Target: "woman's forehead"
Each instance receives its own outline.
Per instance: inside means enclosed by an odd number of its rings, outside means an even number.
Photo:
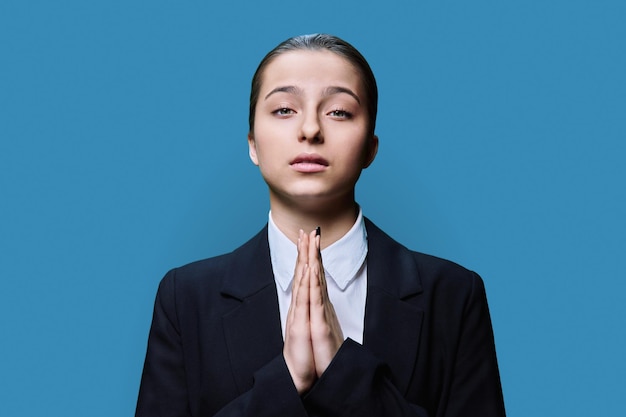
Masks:
[[[319,50],[296,50],[283,53],[274,58],[266,67],[262,75],[262,91],[271,90],[282,84],[289,85],[293,84],[302,87],[313,84],[332,84],[345,85],[354,89],[360,89],[362,85],[361,75],[354,65],[347,59],[331,51]]]

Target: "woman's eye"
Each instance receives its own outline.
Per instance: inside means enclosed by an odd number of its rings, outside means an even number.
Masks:
[[[287,108],[280,108],[276,110],[275,109],[274,114],[281,116],[285,116],[288,115],[295,114],[295,111],[291,109]]]
[[[332,117],[344,119],[348,119],[352,117],[351,113],[348,112],[344,110],[334,110],[329,113],[329,115]]]

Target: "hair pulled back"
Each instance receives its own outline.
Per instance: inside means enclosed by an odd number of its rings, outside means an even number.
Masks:
[[[327,34],[310,34],[290,38],[282,42],[268,53],[261,61],[252,78],[249,114],[249,129],[253,134],[256,107],[261,89],[263,73],[267,66],[277,57],[286,52],[302,50],[321,51],[327,50],[341,56],[353,65],[360,74],[366,97],[365,97],[368,115],[368,122],[370,131],[373,135],[375,127],[377,112],[378,92],[375,77],[367,61],[357,49],[347,42],[335,36]]]

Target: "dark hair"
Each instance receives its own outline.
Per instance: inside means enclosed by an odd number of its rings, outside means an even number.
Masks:
[[[300,50],[327,50],[347,59],[360,73],[365,92],[369,122],[369,128],[372,134],[375,128],[377,111],[378,93],[375,77],[368,63],[359,51],[349,43],[335,36],[327,34],[311,34],[292,37],[282,42],[268,53],[261,61],[252,78],[249,115],[249,130],[253,133],[256,106],[259,97],[262,81],[262,76],[265,69],[276,57],[286,52]]]

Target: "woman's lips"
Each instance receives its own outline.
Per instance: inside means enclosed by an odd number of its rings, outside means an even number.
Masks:
[[[320,172],[326,170],[329,164],[327,160],[316,154],[300,154],[290,162],[290,165],[295,171],[305,173],[311,173]]]

